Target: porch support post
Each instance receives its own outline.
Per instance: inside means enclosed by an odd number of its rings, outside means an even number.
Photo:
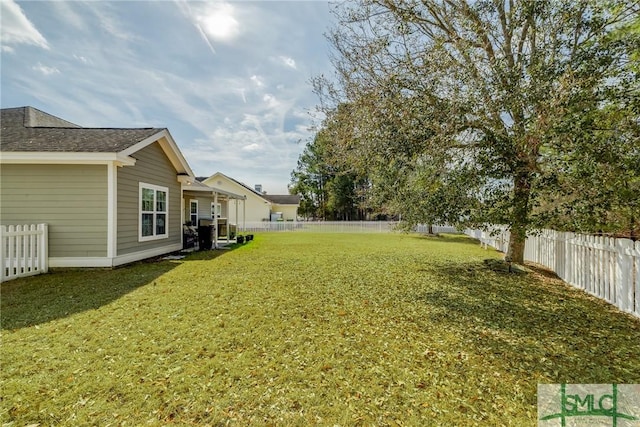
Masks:
[[[238,213],[238,207],[239,199],[236,199],[234,200],[235,204],[235,211],[236,229],[236,239],[237,237],[238,232],[239,234],[240,228]]]
[[[185,244],[184,239],[184,226],[186,222],[185,219],[185,213],[186,207],[184,189],[182,183],[181,185],[181,218],[182,230],[180,234],[181,238],[181,243],[183,248],[185,247],[184,244]],[[197,226],[199,224],[196,224],[196,228]]]
[[[230,227],[229,209],[229,200],[230,200],[227,196],[226,211],[226,218],[227,216],[226,225],[226,243],[229,244],[230,240],[229,231]]]
[[[218,248],[218,193],[214,191],[214,219],[213,217],[214,223],[214,244],[213,248],[216,249]]]

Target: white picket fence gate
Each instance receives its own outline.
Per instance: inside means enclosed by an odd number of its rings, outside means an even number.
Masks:
[[[564,281],[591,294],[607,301],[621,310],[640,317],[640,241],[633,242],[629,239],[618,239],[609,237],[586,235],[550,230],[542,230],[530,234],[526,239],[524,260],[540,264],[552,270]],[[493,232],[477,230],[466,230],[466,234],[476,238],[485,246],[491,246],[506,253],[509,240],[509,231],[504,227],[495,227]]]
[[[48,229],[47,224],[30,225],[22,225],[0,226],[0,282],[22,277],[48,272]]]

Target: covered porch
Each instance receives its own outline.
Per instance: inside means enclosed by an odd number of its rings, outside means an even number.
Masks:
[[[183,183],[182,190],[183,240],[183,251],[196,250],[217,249],[236,242],[237,229],[245,224],[232,224],[229,219],[230,200],[243,201],[241,208],[239,203],[234,203],[235,218],[238,218],[238,210],[244,207],[245,196],[236,194],[216,188],[210,187],[197,181],[189,180]]]

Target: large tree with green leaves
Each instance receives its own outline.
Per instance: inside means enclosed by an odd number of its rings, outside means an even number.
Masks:
[[[556,195],[563,190],[553,175],[562,175],[566,184],[581,174],[575,169],[584,148],[599,143],[628,144],[632,153],[639,149],[637,139],[632,139],[638,124],[638,111],[633,106],[638,94],[638,70],[629,61],[638,47],[638,33],[633,30],[640,8],[638,1],[621,0],[610,2],[591,0],[555,1],[533,0],[359,0],[340,5],[335,10],[341,24],[328,35],[335,50],[333,61],[337,71],[338,85],[332,85],[321,79],[316,80],[316,88],[323,98],[333,143],[345,163],[373,170],[381,177],[380,186],[395,184],[395,199],[407,212],[422,211],[428,219],[453,219],[459,224],[508,223],[512,235],[507,255],[515,262],[522,262],[527,230],[536,225],[536,218],[549,218],[549,203],[541,203],[541,195]],[[606,135],[593,125],[609,120],[613,130],[626,120],[625,136],[621,140],[615,130]],[[580,127],[571,126],[573,118],[585,115],[592,117]],[[422,210],[416,208],[416,198],[426,201]],[[388,169],[396,166],[402,171],[398,176]],[[565,169],[554,170],[566,161]],[[417,220],[421,215],[408,215]]]
[[[291,184],[289,187],[290,194],[299,194],[301,198],[299,213],[306,218],[325,218],[327,211],[327,200],[328,198],[326,185],[331,175],[330,167],[325,160],[326,156],[326,143],[322,132],[319,132],[305,147],[304,151],[299,157],[297,166],[291,175]]]
[[[297,166],[291,175],[291,184],[288,190],[293,194],[298,194],[302,197],[298,213],[307,218],[318,218],[326,220],[355,220],[364,219],[366,209],[362,200],[363,188],[367,181],[351,171],[341,168],[341,163],[334,160],[331,152],[332,147],[329,143],[327,130],[321,130],[305,147],[304,151],[299,157]]]

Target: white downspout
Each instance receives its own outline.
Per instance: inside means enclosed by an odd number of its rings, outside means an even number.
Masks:
[[[107,257],[109,260],[109,265],[113,265],[114,260],[117,255],[117,169],[117,165],[113,162],[109,162],[107,165],[107,196],[108,200],[107,213]]]

